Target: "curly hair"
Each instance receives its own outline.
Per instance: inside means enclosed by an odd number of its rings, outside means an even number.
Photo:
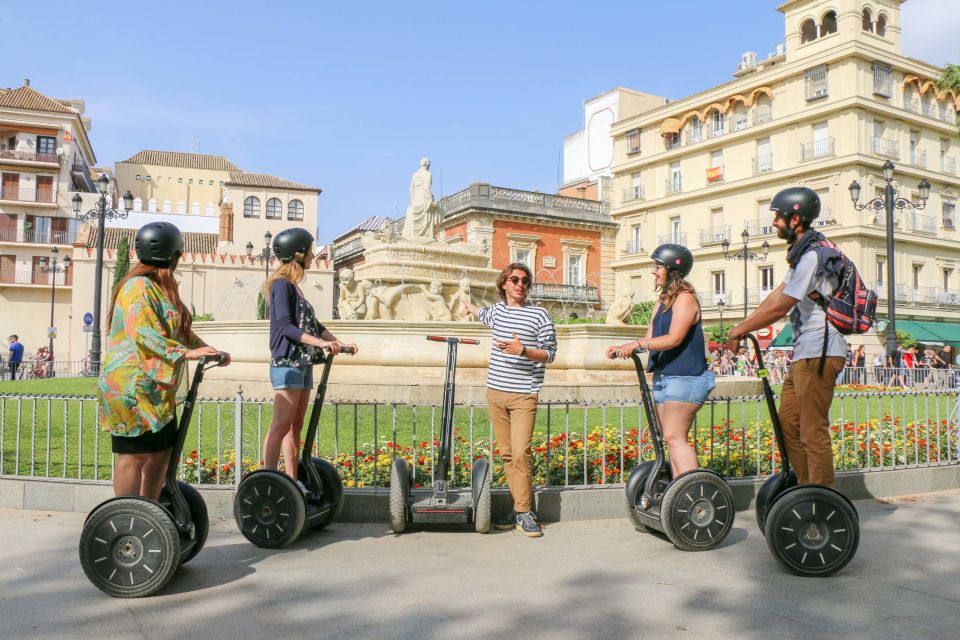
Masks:
[[[697,301],[699,307],[699,301],[694,286],[680,275],[678,271],[672,269],[668,271],[667,280],[664,286],[660,289],[659,302],[664,310],[670,309],[676,300],[680,293],[687,292],[693,294]]]

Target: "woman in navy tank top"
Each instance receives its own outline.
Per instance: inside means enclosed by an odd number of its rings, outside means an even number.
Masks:
[[[650,354],[649,369],[654,372],[653,388],[654,398],[668,447],[673,477],[699,468],[695,451],[688,441],[688,434],[697,413],[715,386],[715,374],[707,369],[705,343],[699,302],[693,286],[685,279],[693,267],[693,254],[685,247],[675,244],[663,244],[650,255],[654,265],[653,273],[659,297],[645,337],[622,345],[608,347],[606,357],[628,358],[637,347],[647,348]]]

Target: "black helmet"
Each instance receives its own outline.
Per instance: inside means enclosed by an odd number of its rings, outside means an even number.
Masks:
[[[143,263],[154,266],[167,267],[177,259],[183,252],[183,239],[180,231],[175,225],[165,222],[152,222],[145,225],[138,230],[135,237],[135,251],[138,258]]]
[[[798,215],[804,226],[808,226],[820,215],[821,205],[819,197],[815,191],[807,187],[792,187],[779,191],[770,203],[770,210],[788,220],[794,215]]]
[[[306,230],[302,228],[291,228],[282,231],[275,236],[272,241],[273,251],[277,258],[283,262],[290,262],[294,257],[297,252],[305,254],[309,251],[314,242],[313,236]]]
[[[689,249],[681,245],[669,243],[661,245],[655,249],[651,255],[651,259],[657,264],[665,266],[669,270],[675,270],[679,272],[681,277],[686,277],[692,269],[694,259],[692,254]]]

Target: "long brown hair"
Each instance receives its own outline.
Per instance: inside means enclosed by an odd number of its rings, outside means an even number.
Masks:
[[[177,260],[172,265],[165,267],[150,265],[141,262],[128,273],[115,289],[113,293],[107,319],[108,328],[112,322],[116,299],[125,284],[132,278],[141,276],[146,277],[155,283],[163,292],[169,301],[173,303],[181,318],[180,329],[182,333],[180,341],[186,341],[190,333],[192,325],[192,315],[183,302],[179,294],[178,288],[174,275]]]
[[[304,280],[305,276],[305,270],[302,264],[306,254],[302,252],[296,252],[292,260],[280,264],[272,273],[265,283],[263,290],[264,299],[269,303],[271,287],[276,280],[281,278],[287,280],[292,284],[296,286]]]
[[[515,262],[508,265],[501,271],[496,280],[497,291],[501,301],[506,303],[506,296],[503,286],[514,270],[520,270],[524,272],[530,280],[531,286],[533,281],[533,276],[529,267],[523,263]],[[529,292],[529,285],[528,287],[528,294]]]
[[[669,310],[676,300],[680,293],[687,292],[693,294],[697,301],[699,307],[699,301],[694,286],[683,278],[676,270],[668,270],[667,280],[660,292],[659,301],[663,310]]]

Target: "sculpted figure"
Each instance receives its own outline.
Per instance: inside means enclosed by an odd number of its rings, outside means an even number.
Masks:
[[[434,219],[436,211],[436,206],[432,193],[432,176],[429,170],[431,163],[427,157],[420,160],[420,168],[413,174],[409,188],[410,196],[410,204],[406,211],[403,234],[405,239],[425,238],[433,240],[434,232]]]
[[[391,286],[380,286],[372,288],[368,300],[368,306],[370,310],[369,319],[378,319],[391,320],[395,318],[395,314],[396,306],[399,301],[402,294],[417,290],[419,285],[403,283]]]
[[[424,294],[427,299],[430,313],[430,320],[440,320],[449,321],[453,319],[449,305],[442,295],[442,286],[441,282],[437,280],[433,280],[428,287],[425,285],[421,285]]]
[[[633,309],[633,296],[632,292],[621,292],[615,299],[613,303],[608,310],[605,323],[615,325],[624,325],[629,317]]]
[[[451,310],[453,317],[461,321],[469,321],[473,320],[473,316],[468,311],[465,315],[460,311],[465,308],[469,310],[470,306],[474,304],[471,293],[471,282],[469,278],[464,277],[459,282],[458,290],[451,299]]]
[[[339,291],[338,310],[340,318],[346,320],[352,320],[361,319],[365,316],[367,309],[364,295],[362,289],[356,281],[355,282],[353,271],[349,269],[343,269],[339,275]]]

